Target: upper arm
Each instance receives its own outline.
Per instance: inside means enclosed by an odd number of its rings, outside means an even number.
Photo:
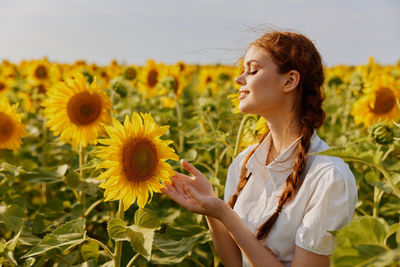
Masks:
[[[306,266],[321,267],[325,267],[330,265],[330,256],[328,255],[321,255],[311,252],[300,247],[296,246],[295,249],[293,260],[291,264],[291,267],[302,267]]]

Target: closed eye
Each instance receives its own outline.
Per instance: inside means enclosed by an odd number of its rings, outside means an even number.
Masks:
[[[249,74],[253,75],[257,73],[259,71],[257,70],[256,70],[252,72],[249,72]]]

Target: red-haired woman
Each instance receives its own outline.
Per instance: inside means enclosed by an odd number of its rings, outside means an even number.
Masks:
[[[322,104],[325,97],[321,88],[324,81],[324,74],[321,56],[312,42],[302,34],[291,32],[270,31],[249,45],[244,56],[244,71],[235,81],[241,86],[239,110],[245,113],[261,115],[266,119],[269,131],[262,137],[259,143],[246,148],[235,158],[228,169],[224,200],[219,199],[214,192],[210,183],[201,172],[183,159],[180,164],[194,176],[191,177],[177,172],[171,179],[172,184],[165,184],[162,192],[189,211],[205,215],[207,220],[215,248],[225,266],[329,266],[329,256],[335,248],[335,239],[328,231],[339,229],[351,221],[357,200],[357,189],[355,179],[348,165],[338,157],[308,154],[325,150],[330,147],[317,135],[316,130],[323,124],[325,117]]]

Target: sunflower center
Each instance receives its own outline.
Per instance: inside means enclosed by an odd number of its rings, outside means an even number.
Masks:
[[[5,85],[3,82],[0,82],[0,92],[5,89],[6,86]]]
[[[2,142],[6,140],[10,137],[11,137],[14,129],[14,125],[12,120],[10,116],[2,112],[0,112],[0,142]]]
[[[174,76],[173,88],[175,92],[176,93],[177,93],[179,86],[179,82],[178,78],[177,78]]]
[[[97,120],[101,114],[102,106],[102,102],[101,97],[97,94],[91,94],[88,92],[81,92],[71,97],[67,105],[67,113],[70,120],[75,124],[79,126],[83,126],[88,125]]]
[[[212,80],[211,76],[207,76],[206,80],[206,84],[210,83]]]
[[[47,78],[47,70],[45,66],[41,65],[39,65],[36,69],[34,75],[35,73],[35,77],[39,79],[43,79]]]
[[[386,114],[390,112],[393,108],[395,105],[396,100],[395,96],[393,92],[390,88],[382,87],[381,86],[376,93],[376,98],[375,100],[374,107],[369,106],[370,111],[378,115]]]
[[[150,140],[143,138],[133,138],[126,142],[123,148],[123,159],[122,157],[123,170],[127,179],[131,182],[140,183],[145,181],[152,177],[155,173],[158,162],[157,151],[155,146]]]
[[[147,76],[147,83],[149,87],[153,87],[157,84],[158,80],[157,78],[158,74],[159,73],[155,70],[154,69],[150,70]]]
[[[181,72],[185,70],[185,64],[182,62],[181,61],[178,65],[180,73]]]
[[[126,69],[125,73],[125,77],[126,79],[131,80],[135,79],[137,74],[135,69],[134,69],[130,67]]]

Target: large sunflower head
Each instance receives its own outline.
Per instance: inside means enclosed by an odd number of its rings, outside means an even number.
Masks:
[[[384,76],[376,76],[372,82],[368,82],[366,87],[364,89],[365,95],[354,103],[351,113],[354,117],[355,123],[359,124],[363,123],[367,127],[378,122],[389,123],[393,120],[397,122],[400,118],[400,110],[396,104],[400,99],[400,88],[399,81],[397,81],[390,76],[386,75]]]
[[[12,106],[4,99],[0,99],[0,149],[4,149],[17,150],[22,143],[21,137],[27,136],[27,134],[21,121],[22,115],[17,113],[17,105]]]
[[[102,127],[110,123],[111,119],[110,113],[111,107],[111,103],[109,98],[105,93],[101,91],[96,82],[96,78],[89,86],[84,76],[80,73],[77,74],[64,82],[59,82],[48,91],[47,98],[41,105],[45,107],[44,114],[48,120],[47,125],[53,131],[55,135],[60,135],[61,140],[69,143],[76,148],[80,146],[85,147],[90,144],[96,144],[98,136],[102,133]]]
[[[127,115],[123,125],[114,118],[112,126],[105,126],[105,129],[110,138],[108,139],[98,139],[99,143],[103,144],[108,146],[99,146],[100,150],[97,156],[105,160],[96,167],[109,169],[99,175],[98,180],[106,180],[98,186],[105,189],[105,201],[122,199],[124,210],[128,209],[131,204],[137,201],[138,206],[142,208],[149,202],[150,202],[154,192],[159,192],[163,185],[159,182],[165,181],[170,182],[170,178],[175,173],[170,165],[165,162],[167,159],[178,160],[178,156],[174,153],[174,149],[168,146],[173,141],[167,140],[161,140],[159,137],[165,133],[169,128],[169,126],[158,126],[149,113],[134,113],[130,120]],[[151,197],[148,201],[148,194],[150,191]]]

